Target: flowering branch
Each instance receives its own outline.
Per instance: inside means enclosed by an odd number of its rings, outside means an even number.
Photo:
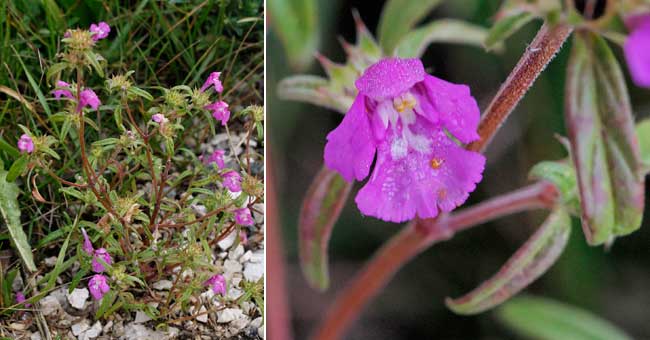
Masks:
[[[478,133],[481,138],[467,146],[470,151],[483,151],[501,126],[523,97],[539,75],[556,54],[569,36],[573,29],[569,24],[559,23],[553,26],[544,24],[515,67],[501,87],[483,115],[478,128]]]
[[[524,188],[493,198],[461,211],[432,220],[416,220],[411,222],[378,251],[374,257],[353,281],[336,299],[317,330],[313,339],[320,340],[339,339],[346,328],[354,321],[368,301],[380,291],[400,268],[421,252],[438,242],[450,239],[456,233],[504,216],[524,211],[540,209],[549,209],[556,201],[557,193],[554,185],[548,182],[540,182]]]

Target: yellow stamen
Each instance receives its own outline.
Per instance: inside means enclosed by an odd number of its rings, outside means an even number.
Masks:
[[[444,163],[444,159],[438,158],[433,158],[431,161],[431,167],[435,170],[439,169],[443,164]]]

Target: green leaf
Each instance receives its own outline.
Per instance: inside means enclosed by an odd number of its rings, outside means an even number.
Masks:
[[[446,303],[449,308],[456,313],[466,315],[477,314],[492,308],[503,302],[523,289],[542,275],[559,257],[566,245],[570,234],[571,226],[571,219],[567,212],[561,208],[557,208],[531,237],[501,268],[494,276],[469,293],[459,298],[453,299],[447,298]]]
[[[4,139],[0,138],[0,150],[3,150],[12,157],[17,158],[20,156],[20,153],[17,148],[16,148],[12,145],[6,142]]]
[[[338,218],[350,192],[352,185],[335,172],[323,166],[313,181],[303,201],[299,223],[299,242],[301,266],[306,279],[313,288],[323,291],[329,286],[327,247],[333,227]]]
[[[394,50],[400,40],[421,20],[441,2],[440,0],[420,0],[416,1],[408,0],[388,0],[384,6],[378,25],[378,34],[380,45],[383,51],[388,54]]]
[[[21,175],[27,166],[29,159],[27,155],[23,155],[15,161],[14,162],[8,171],[7,175],[6,176],[6,181],[9,182],[14,182],[17,177]]]
[[[449,19],[443,19],[432,22],[405,35],[399,42],[393,53],[393,55],[403,58],[420,58],[430,44],[436,42],[442,42],[464,44],[472,45],[481,47],[487,35],[487,31],[482,27],[459,20]]]
[[[522,13],[517,13],[507,16],[496,22],[490,30],[484,42],[486,49],[490,50],[494,48],[534,18],[532,14],[528,12],[520,12]]]
[[[565,161],[542,161],[534,166],[530,171],[529,176],[531,179],[542,180],[546,180],[554,184],[556,188],[559,192],[561,201],[567,210],[573,214],[579,215],[580,210],[577,191],[577,184],[575,171],[572,165]]]
[[[545,340],[567,339],[576,340],[629,340],[633,339],[608,321],[600,318],[585,310],[549,299],[529,296],[522,296],[513,299],[498,309],[497,316],[503,323],[525,338]]]
[[[283,99],[305,102],[331,109],[344,114],[349,108],[353,101],[354,97],[344,97],[338,96],[327,88],[329,84],[328,80],[322,77],[307,75],[297,75],[283,79],[278,85],[278,96]]]
[[[133,95],[141,97],[148,100],[149,101],[153,101],[154,99],[152,95],[148,92],[140,88],[133,86],[132,86],[128,89],[128,93]]]
[[[275,0],[267,2],[270,27],[276,32],[283,44],[290,63],[295,69],[305,69],[311,64],[313,55],[316,50],[319,35],[317,5],[315,0]]]
[[[63,13],[57,4],[55,0],[41,0],[42,5],[44,9],[46,15],[46,19],[50,28],[54,28],[57,31],[62,31],[65,27],[64,15]]]
[[[583,229],[590,245],[597,245],[611,241],[614,237],[631,233],[640,227],[644,204],[644,180],[640,155],[629,98],[624,78],[618,63],[604,40],[595,34],[586,32],[578,32],[575,37],[573,49],[568,68],[565,111],[571,149],[571,154],[576,170],[579,189]]]
[[[30,272],[36,271],[36,267],[34,261],[31,248],[26,235],[22,227],[20,220],[20,211],[18,203],[18,195],[19,191],[18,186],[14,183],[6,182],[7,171],[0,170],[0,212],[6,224],[12,239],[12,243],[18,251],[24,264],[26,269]]]
[[[641,158],[646,168],[646,173],[650,172],[650,119],[647,119],[637,125],[636,128],[637,135],[639,139],[639,142]]]

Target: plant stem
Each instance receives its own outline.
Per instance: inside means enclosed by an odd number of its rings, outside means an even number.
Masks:
[[[358,316],[362,308],[384,287],[397,271],[417,255],[437,242],[449,239],[457,232],[477,226],[494,219],[515,213],[529,210],[549,208],[554,204],[557,194],[555,187],[550,182],[540,182],[504,195],[493,198],[455,213],[432,220],[415,220],[411,222],[378,251],[377,253],[336,299],[317,330],[313,339],[320,340],[339,339],[347,328]]]
[[[569,36],[573,29],[569,24],[561,23],[551,26],[545,23],[540,29],[536,36],[506,80],[502,85],[483,115],[478,128],[479,140],[470,144],[467,149],[475,151],[483,151],[501,126],[523,97],[539,75],[556,54]]]

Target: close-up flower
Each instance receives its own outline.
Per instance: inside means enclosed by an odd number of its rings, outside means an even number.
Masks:
[[[17,146],[20,152],[29,154],[33,152],[34,150],[34,143],[32,139],[29,135],[25,134],[22,134],[17,143]]]
[[[52,91],[56,99],[60,99],[62,96],[67,98],[70,99],[74,99],[74,97],[71,92],[70,89],[70,84],[66,82],[59,80],[56,83],[56,90]]]
[[[106,269],[104,264],[108,265],[112,265],[112,257],[105,248],[99,248],[94,251],[91,265],[92,269],[95,273],[103,273]]]
[[[221,72],[212,72],[208,77],[200,89],[201,92],[204,92],[211,87],[215,88],[214,89],[217,93],[221,93],[223,90],[223,86],[220,80],[220,78]]]
[[[210,155],[205,162],[209,165],[210,164],[214,164],[220,169],[224,169],[225,165],[223,157],[225,154],[225,150],[219,149],[218,149],[211,153]]]
[[[226,126],[230,116],[229,106],[226,102],[222,101],[218,101],[208,105],[204,108],[212,111],[212,115],[216,120],[221,121],[222,126]]]
[[[249,226],[254,224],[255,222],[253,218],[249,208],[241,208],[234,211],[234,215],[236,223],[243,226]]]
[[[228,171],[222,175],[223,183],[222,181],[223,186],[227,188],[229,191],[233,192],[237,192],[241,191],[241,183],[242,179],[240,174],[235,171]]]
[[[91,89],[83,89],[79,95],[79,102],[77,111],[81,111],[86,106],[96,111],[101,104],[101,103],[98,97],[95,92]]]
[[[96,274],[91,277],[88,283],[88,288],[90,293],[95,300],[101,300],[105,294],[109,292],[110,288],[106,276],[100,274]]]
[[[162,114],[159,113],[157,114],[152,115],[152,121],[162,125],[163,124],[168,122],[168,119]]]
[[[467,86],[450,83],[425,73],[422,63],[417,59],[388,58],[380,61],[369,67],[355,83],[359,93],[340,125],[327,136],[324,158],[327,166],[339,172],[347,181],[362,180],[368,175],[377,154],[373,172],[368,182],[357,194],[355,201],[363,214],[394,222],[402,222],[416,217],[425,218],[434,218],[441,212],[447,212],[462,204],[480,181],[486,159],[478,153],[465,150],[456,142],[469,143],[478,139],[477,128],[480,114],[478,107]]]
[[[89,30],[93,33],[92,39],[96,41],[108,37],[109,34],[111,30],[110,26],[105,22],[101,21],[103,22],[96,24],[95,23],[91,24]]]
[[[223,296],[225,296],[226,292],[226,280],[224,276],[219,274],[210,277],[204,284],[206,286],[210,287],[211,289],[214,294],[219,294]]]
[[[631,32],[625,41],[624,46],[624,53],[628,68],[632,79],[637,86],[646,88],[650,88],[650,14],[637,14],[626,18],[626,25]]]

